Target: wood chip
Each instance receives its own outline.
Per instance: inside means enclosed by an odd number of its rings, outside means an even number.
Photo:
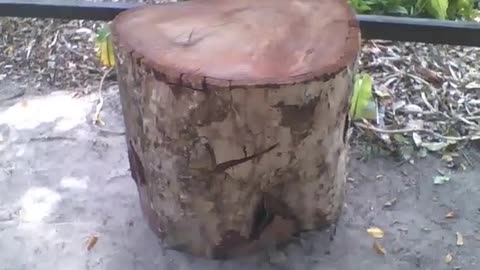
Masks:
[[[95,246],[98,241],[98,236],[92,235],[94,236],[90,236],[87,240],[87,250],[89,251]]]
[[[448,212],[445,216],[445,218],[455,218],[456,217],[455,212],[452,211]]]
[[[456,244],[458,246],[463,246],[464,244],[464,240],[462,234],[460,232],[456,232],[456,239],[457,237]]]
[[[444,259],[445,263],[449,264],[453,259],[453,258],[452,254],[448,253],[449,254],[445,255]]]
[[[382,256],[386,254],[386,250],[385,249],[381,244],[376,241],[374,241],[373,245],[373,249],[378,253],[376,254],[382,255]]]

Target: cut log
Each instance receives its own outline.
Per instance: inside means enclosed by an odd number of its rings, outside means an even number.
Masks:
[[[185,2],[146,6],[126,11],[117,16],[111,26],[115,49],[119,85],[125,123],[130,167],[137,186],[143,212],[151,227],[169,248],[211,258],[227,258],[251,253],[270,245],[285,242],[298,232],[323,229],[337,222],[343,203],[346,172],[348,111],[360,40],[359,28],[353,12],[345,0],[194,0]]]

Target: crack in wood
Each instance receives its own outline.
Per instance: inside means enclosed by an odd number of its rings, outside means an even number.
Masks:
[[[343,132],[343,136],[342,138],[344,143],[347,143],[348,132],[350,127],[350,120],[349,115],[347,112],[344,122]]]
[[[275,148],[280,144],[278,143],[277,143],[273,145],[264,150],[244,158],[231,160],[217,164],[214,169],[213,172],[218,173],[218,172],[222,172],[230,168],[253,159],[259,157],[268,152],[269,152]]]
[[[131,169],[132,177],[139,185],[145,185],[146,181],[144,173],[144,168],[142,163],[133,145],[132,141],[129,141],[127,148],[128,157]]]
[[[268,209],[265,196],[262,196],[260,203],[259,203],[255,212],[254,220],[253,224],[249,238],[249,240],[258,240],[261,234],[262,234],[266,227],[268,227],[272,222],[274,218],[275,217],[273,213]]]
[[[211,159],[211,166],[215,166],[216,164],[216,157],[213,149],[209,143],[205,143],[204,146],[206,149]]]

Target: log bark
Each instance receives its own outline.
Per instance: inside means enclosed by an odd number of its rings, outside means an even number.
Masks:
[[[344,0],[193,0],[184,2],[137,8],[121,13],[112,24],[120,92],[125,123],[130,167],[138,189],[142,209],[152,229],[159,236],[166,247],[210,258],[225,258],[251,253],[272,244],[285,243],[297,232],[323,229],[335,223],[341,213],[344,197],[344,184],[346,175],[348,110],[360,41],[359,28],[353,12]]]

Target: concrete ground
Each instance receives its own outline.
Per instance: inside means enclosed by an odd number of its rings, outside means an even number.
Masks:
[[[472,168],[451,174],[451,180],[443,185],[433,185],[433,178],[442,166],[441,161],[433,157],[419,160],[413,165],[406,163],[400,164],[388,158],[376,158],[366,162],[358,161],[352,153],[346,205],[333,242],[329,243],[325,233],[309,233],[282,249],[266,251],[259,255],[227,261],[213,261],[195,258],[173,251],[163,250],[152,232],[148,228],[140,210],[135,185],[130,176],[124,139],[119,133],[124,129],[117,93],[114,87],[104,93],[105,101],[102,113],[108,131],[99,130],[91,124],[98,95],[93,93],[82,97],[72,97],[71,92],[33,93],[27,86],[25,95],[17,95],[22,88],[18,85],[0,81],[0,270],[47,270],[60,269],[153,270],[278,269],[327,270],[374,269],[378,270],[447,269],[480,269],[480,179],[479,156],[474,148],[470,153]],[[366,231],[371,225],[384,229],[385,237],[377,241],[385,248],[386,255],[379,255],[372,246],[373,241]],[[463,236],[463,245],[457,247],[457,232]],[[454,211],[454,218],[446,218],[447,213]],[[94,246],[90,241],[94,238],[98,239]]]

